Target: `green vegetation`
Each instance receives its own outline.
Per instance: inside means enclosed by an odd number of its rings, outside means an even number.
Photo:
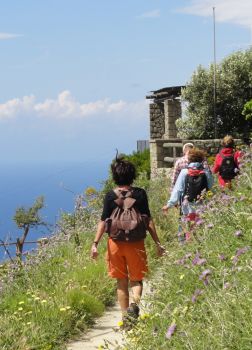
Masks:
[[[235,181],[234,190],[225,193],[216,188],[216,194],[208,200],[200,215],[202,219],[199,224],[193,240],[184,246],[180,246],[175,241],[169,245],[166,259],[163,259],[155,278],[152,282],[153,294],[148,297],[148,304],[152,306],[142,316],[138,326],[129,332],[125,349],[130,350],[175,349],[192,349],[197,350],[208,349],[249,350],[252,346],[252,337],[251,333],[252,321],[252,283],[251,279],[252,259],[251,239],[252,229],[252,201],[251,197],[252,181],[251,154],[247,156],[243,174]],[[176,231],[171,232],[170,219],[176,213],[176,209],[168,213],[166,225],[162,220],[162,230],[175,237]]]
[[[252,125],[251,120],[242,115],[244,104],[251,99],[252,89],[251,91],[252,81],[252,49],[247,49],[249,50],[236,52],[228,56],[219,63],[216,68],[216,98],[217,131],[219,138],[229,133],[235,136],[243,135],[247,137]],[[213,94],[214,74],[214,67],[212,64],[209,69],[199,66],[192,76],[183,93],[183,97],[188,104],[186,112],[187,117],[177,121],[179,136],[183,138],[214,138],[214,98]]]
[[[36,199],[34,203],[31,207],[27,209],[23,207],[16,208],[16,212],[13,218],[14,221],[19,229],[22,229],[23,232],[22,237],[17,239],[17,246],[16,244],[17,250],[17,255],[21,260],[22,256],[23,248],[24,244],[29,232],[30,228],[34,227],[36,228],[43,225],[46,225],[41,216],[40,215],[40,211],[44,206],[44,198],[45,197],[41,196]]]
[[[138,176],[141,174],[145,173],[147,176],[147,178],[150,178],[150,170],[151,172],[150,165],[150,153],[149,149],[147,149],[142,152],[133,152],[132,155],[126,155],[125,158],[126,159],[132,162],[136,167]]]
[[[252,225],[252,201],[251,197],[252,181],[251,154],[247,154],[242,175],[235,179],[234,191],[223,193],[217,188],[214,195],[209,194],[209,198],[205,205],[198,228],[192,241],[182,246],[177,241],[177,228],[178,212],[176,208],[170,210],[166,217],[161,211],[162,205],[167,201],[168,179],[160,178],[155,181],[149,181],[143,176],[138,177],[136,186],[146,186],[147,182],[151,210],[162,242],[167,247],[167,255],[159,260],[155,259],[155,248],[149,236],[146,241],[149,256],[150,270],[156,273],[151,277],[152,291],[148,298],[148,307],[142,315],[138,325],[128,333],[127,342],[124,348],[128,350],[183,349],[249,350],[252,346],[251,328],[252,324],[252,283],[251,279],[252,259],[251,241]],[[100,258],[94,263],[90,258],[90,248],[96,224],[100,216],[104,193],[88,188],[83,195],[76,200],[76,210],[74,214],[64,214],[59,224],[59,232],[34,254],[30,252],[23,263],[0,265],[0,314],[0,348],[4,350],[33,350],[65,349],[64,343],[74,335],[86,330],[107,306],[115,302],[115,282],[108,278],[104,258],[106,247],[105,237],[99,246]],[[84,200],[85,206],[81,205]]]

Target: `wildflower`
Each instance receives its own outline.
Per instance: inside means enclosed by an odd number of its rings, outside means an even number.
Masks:
[[[192,262],[193,265],[204,265],[206,263],[206,259],[202,258],[200,258],[200,254],[198,252]]]
[[[70,310],[71,308],[71,306],[66,306],[66,310]]]
[[[194,304],[197,300],[198,296],[199,296],[204,292],[200,289],[196,289],[193,295],[192,296],[191,300]]]
[[[243,254],[249,250],[249,247],[248,246],[244,246],[246,247],[240,248],[236,251],[236,255],[237,257],[241,255],[242,254]]]
[[[174,333],[176,329],[177,328],[176,323],[172,323],[167,330],[166,335],[165,334],[166,339],[170,339]]]
[[[225,284],[224,282],[223,288],[226,289],[230,288],[231,286],[232,285],[228,282],[226,282]]]
[[[183,310],[182,311],[183,315],[184,313],[185,315],[188,310],[188,306],[185,306]]]
[[[219,258],[220,261],[222,261],[226,260],[226,258],[224,254],[219,254],[218,258]]]
[[[124,326],[123,325],[123,321],[120,321],[116,324],[120,327]]]
[[[238,231],[235,231],[234,235],[237,237],[238,237],[242,236],[242,232],[240,230],[236,230]]]
[[[27,322],[26,325],[31,325],[31,322]]]
[[[144,320],[150,317],[150,315],[146,313],[140,316],[141,321],[142,320]]]
[[[181,275],[180,276],[180,280],[184,279],[185,275],[183,274]]]
[[[211,274],[211,270],[207,269],[203,271],[200,276],[199,279],[202,280],[205,285],[208,285],[209,283],[209,275]]]
[[[207,226],[207,228],[211,229],[212,228],[215,226],[211,223],[210,222]]]
[[[204,220],[199,218],[199,219],[196,220],[196,225],[198,225],[198,226],[203,224],[204,222]]]
[[[17,304],[21,305],[25,303],[24,301],[21,301]]]
[[[19,307],[18,310],[19,311],[23,311],[23,307]]]
[[[63,307],[61,308],[60,309],[61,312],[65,312],[66,310],[67,309]]]

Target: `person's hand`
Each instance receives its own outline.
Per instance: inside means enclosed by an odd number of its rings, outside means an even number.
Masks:
[[[157,243],[157,254],[160,258],[161,257],[165,254],[166,251],[164,247],[159,243]]]
[[[168,210],[168,206],[166,205],[162,207],[162,210],[164,214],[167,214]]]
[[[91,257],[92,259],[96,259],[98,256],[98,251],[97,246],[94,242],[91,248]]]

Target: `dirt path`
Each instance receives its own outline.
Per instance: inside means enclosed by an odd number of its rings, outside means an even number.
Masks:
[[[112,350],[118,349],[120,344],[122,344],[123,338],[122,332],[119,329],[118,323],[121,319],[121,313],[120,309],[118,305],[107,309],[103,316],[97,320],[95,326],[87,333],[82,336],[78,341],[70,343],[67,347],[68,350],[96,350],[102,345],[107,344],[108,348]]]
[[[106,349],[113,350],[119,350],[124,341],[123,333],[119,329],[118,322],[121,321],[121,312],[118,304],[113,307],[107,309],[103,316],[97,320],[95,326],[86,333],[77,341],[69,343],[66,350],[98,350],[101,345],[107,345]],[[144,306],[144,296],[148,293],[146,284],[144,284],[144,294],[142,298],[142,303],[141,310]]]

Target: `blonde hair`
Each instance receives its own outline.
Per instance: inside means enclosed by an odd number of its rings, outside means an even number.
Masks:
[[[222,145],[222,146],[227,147],[233,147],[234,145],[234,140],[232,136],[231,135],[227,135],[223,138]]]
[[[194,147],[193,143],[185,143],[183,146],[183,152],[184,154],[186,150],[189,149],[193,149]]]

